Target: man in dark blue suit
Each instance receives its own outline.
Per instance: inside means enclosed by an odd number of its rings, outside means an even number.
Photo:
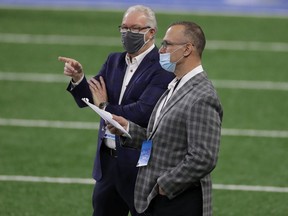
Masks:
[[[90,80],[87,81],[80,63],[73,59],[59,56],[59,60],[65,62],[64,74],[73,78],[72,79],[67,89],[73,96],[79,107],[87,106],[81,99],[86,98],[100,108],[114,114],[122,116],[143,127],[147,127],[148,121],[155,104],[166,89],[168,84],[174,77],[174,75],[163,70],[159,63],[159,55],[158,50],[154,43],[154,39],[157,29],[157,24],[154,12],[150,8],[138,5],[129,8],[125,13],[121,24],[119,28],[121,35],[123,45],[126,51],[122,53],[114,53],[110,54],[98,74]],[[97,152],[94,165],[93,173],[93,177],[97,182],[95,185],[93,195],[93,205],[94,211],[93,216],[127,216],[129,211],[133,216],[140,215],[135,211],[134,202],[134,187],[138,169],[137,171],[136,165],[139,157],[139,151],[132,149],[123,148],[119,143],[119,137],[111,134],[107,128],[103,119],[101,119],[98,135],[98,139]]]

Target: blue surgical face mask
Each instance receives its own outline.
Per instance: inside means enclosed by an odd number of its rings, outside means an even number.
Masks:
[[[160,57],[159,62],[163,69],[167,70],[166,71],[174,73],[176,66],[177,62],[181,60],[184,56],[183,56],[175,62],[171,62],[171,54],[175,52],[179,49],[181,48],[181,47],[177,49],[171,53],[160,53]]]

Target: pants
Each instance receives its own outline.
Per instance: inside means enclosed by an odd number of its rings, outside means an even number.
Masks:
[[[202,193],[201,186],[199,186],[195,188],[190,188],[185,191],[176,197],[174,199],[170,200],[166,196],[158,195],[154,198],[149,206],[148,211],[144,214],[147,216],[202,216],[203,206]]]
[[[119,162],[118,158],[108,154],[108,153],[103,150],[101,153],[102,179],[96,183],[94,188],[92,202],[94,211],[92,216],[127,216],[129,211],[131,212],[131,216],[141,216],[136,211],[134,207],[134,187],[137,174],[137,170],[135,166],[128,166],[127,163]]]

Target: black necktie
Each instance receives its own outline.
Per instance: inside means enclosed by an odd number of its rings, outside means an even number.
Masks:
[[[176,83],[172,91],[172,94],[174,92],[181,80],[182,79],[178,79],[177,81],[176,79]]]
[[[162,107],[161,110],[163,109],[163,108],[172,96],[174,92],[181,80],[182,79],[177,79],[179,80],[176,80],[175,84],[172,90],[171,88],[167,95],[164,102]]]

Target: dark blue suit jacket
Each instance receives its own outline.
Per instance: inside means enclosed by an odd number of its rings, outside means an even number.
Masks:
[[[95,79],[99,79],[99,75],[103,77],[106,84],[109,104],[106,108],[106,111],[123,117],[143,127],[147,127],[151,113],[157,101],[167,88],[168,83],[174,78],[174,74],[164,70],[159,63],[159,56],[158,49],[155,47],[151,52],[147,54],[135,72],[127,87],[120,105],[118,104],[123,81],[127,66],[125,60],[126,52],[120,53],[114,53],[110,54]],[[116,141],[118,161],[120,166],[123,161],[123,166],[132,166],[136,168],[136,164],[139,157],[139,150],[123,148],[119,143],[119,137],[116,137]],[[89,87],[85,77],[84,80],[71,91],[71,82],[67,89],[67,90],[71,92],[79,107],[83,107],[87,105],[80,99],[84,97],[89,98],[89,102],[93,101]],[[103,120],[101,118],[98,136],[97,155],[96,155],[93,172],[93,178],[98,181],[102,178],[100,149],[105,132],[105,125]]]

